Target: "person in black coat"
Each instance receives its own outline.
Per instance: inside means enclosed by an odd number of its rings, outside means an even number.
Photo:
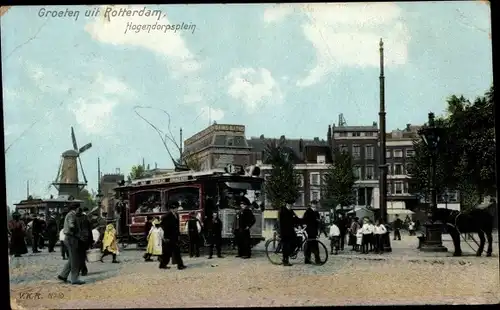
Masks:
[[[77,212],[77,223],[80,229],[78,249],[79,255],[79,260],[80,272],[82,276],[86,276],[88,272],[88,269],[86,265],[87,257],[87,252],[92,246],[94,242],[93,238],[92,229],[91,223],[86,214],[83,210]]]
[[[305,212],[302,219],[302,223],[306,226],[306,231],[309,239],[317,239],[320,229],[320,215],[317,209],[317,201],[313,200],[309,208]],[[310,257],[311,259],[311,253],[313,253],[315,257],[315,261],[318,265],[320,263],[319,248],[317,242],[311,241],[313,242],[307,242],[306,244],[304,256],[305,256],[305,264],[311,264]]]
[[[46,231],[46,235],[48,239],[48,252],[55,252],[54,248],[58,240],[58,235],[59,233],[56,218],[52,215],[51,214],[47,223]]]
[[[41,246],[43,228],[44,224],[41,219],[37,216],[34,216],[32,220],[32,228],[31,226],[32,232],[32,252],[35,253],[40,253],[39,249]]]
[[[162,218],[161,222],[161,226],[164,232],[164,239],[162,245],[162,256],[161,256],[159,268],[164,269],[169,269],[168,264],[171,257],[175,262],[179,270],[185,269],[186,267],[183,263],[180,249],[179,245],[180,237],[180,223],[179,216],[177,212],[179,206],[177,202],[171,202],[169,205],[169,211]]]
[[[193,256],[199,257],[200,255],[200,247],[201,235],[200,237],[201,229],[201,224],[197,217],[196,219],[196,213],[191,211],[189,219],[187,223],[187,227],[189,239],[189,253],[190,257],[195,257]]]
[[[212,220],[208,222],[207,232],[209,243],[210,241],[209,259],[212,259],[214,247],[216,248],[217,257],[222,258],[221,252],[222,236],[222,231],[223,227],[222,222],[218,216],[218,212],[212,212]]]
[[[240,206],[242,210],[239,219],[239,235],[241,251],[241,258],[247,259],[251,257],[251,235],[250,233],[251,227],[255,224],[256,220],[254,215],[250,207],[250,202],[245,198],[240,202]]]
[[[9,231],[10,235],[10,255],[14,255],[16,257],[22,257],[20,256],[28,253],[28,251],[25,240],[26,231],[26,227],[25,223],[21,219],[21,215],[17,212],[12,213],[12,220],[8,224]]]
[[[295,213],[291,208],[294,202],[288,202],[285,206],[281,207],[278,218],[278,226],[283,254],[282,262],[284,266],[292,266],[289,261],[289,258],[293,250],[296,245],[297,236],[294,228],[300,224],[300,220]]]
[[[340,250],[342,251],[344,250],[345,242],[346,237],[348,230],[350,224],[348,218],[342,215],[343,214],[338,214],[338,216],[336,224],[338,226],[340,233]]]

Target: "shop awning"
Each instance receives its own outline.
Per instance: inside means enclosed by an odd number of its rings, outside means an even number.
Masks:
[[[407,215],[414,214],[414,212],[410,210],[404,209],[387,209],[387,214],[392,215]]]

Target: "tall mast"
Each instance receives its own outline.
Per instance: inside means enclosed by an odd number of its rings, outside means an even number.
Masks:
[[[27,183],[27,187],[26,188],[27,194],[26,198],[29,199],[30,194],[29,181],[28,179]]]
[[[180,151],[179,149],[180,153],[180,164],[182,164],[183,160],[182,156],[183,148],[183,132],[181,127],[180,130]]]

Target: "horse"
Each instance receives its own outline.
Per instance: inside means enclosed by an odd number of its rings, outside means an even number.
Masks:
[[[462,254],[460,239],[460,233],[477,233],[480,240],[479,248],[477,249],[476,256],[481,256],[485,245],[485,234],[488,241],[488,246],[486,256],[490,257],[492,254],[492,247],[493,239],[492,235],[494,218],[487,208],[478,206],[468,211],[459,212],[459,211],[439,208],[434,213],[434,220],[438,220],[444,223],[444,232],[449,233],[452,238],[455,250],[453,256],[461,256]],[[491,203],[488,207],[492,207]]]

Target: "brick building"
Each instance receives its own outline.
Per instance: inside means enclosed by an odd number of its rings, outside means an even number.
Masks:
[[[183,156],[193,156],[200,161],[201,166],[201,170],[205,170],[225,167],[229,164],[235,164],[244,166],[248,166],[250,161],[250,148],[247,143],[245,136],[245,126],[240,125],[218,124],[213,124],[184,141],[184,151]]]
[[[356,205],[361,206],[374,206],[374,188],[378,188],[379,162],[378,128],[376,121],[370,126],[349,126],[343,125],[337,126],[334,124],[328,128],[328,137],[329,143],[332,149],[338,148],[339,150],[346,151],[352,155],[355,167],[354,174],[358,179],[355,186]]]

